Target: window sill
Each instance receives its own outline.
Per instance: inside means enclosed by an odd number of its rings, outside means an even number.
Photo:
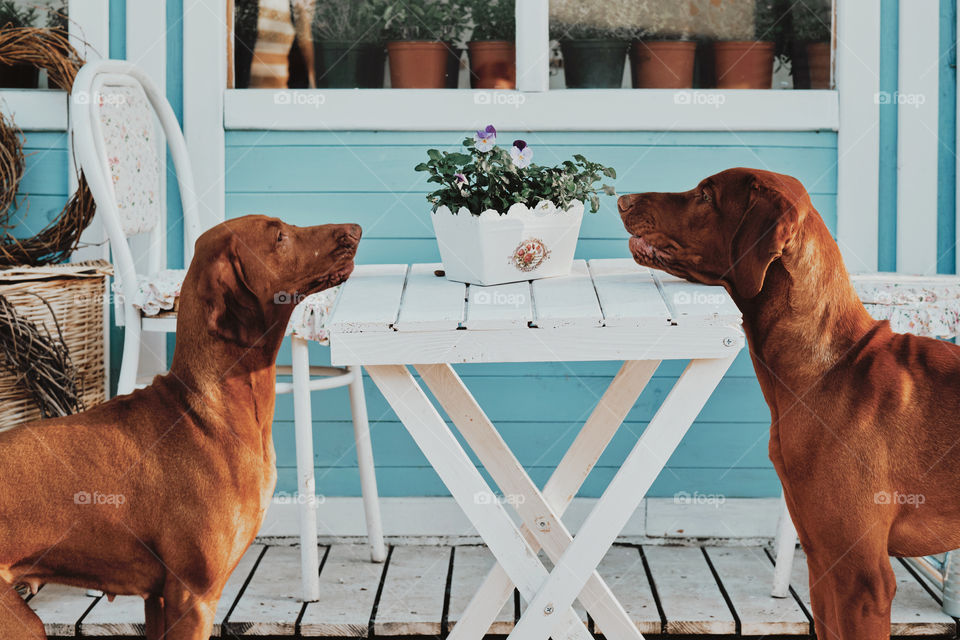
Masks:
[[[6,116],[12,117],[17,127],[23,131],[66,131],[68,122],[67,107],[67,92],[59,90],[33,89],[0,89],[0,109]]]
[[[837,130],[839,122],[838,91],[742,90],[634,90],[630,89],[558,90],[540,93],[514,91],[357,89],[321,90],[241,90],[226,90],[224,120],[227,130],[466,130],[490,123],[507,130],[568,131],[777,131]]]

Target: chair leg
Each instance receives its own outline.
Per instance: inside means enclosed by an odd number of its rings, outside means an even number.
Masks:
[[[781,498],[782,506],[775,543],[776,559],[771,596],[777,598],[784,598],[789,597],[790,580],[797,539],[797,534],[784,499]]]
[[[318,601],[319,597],[319,557],[317,541],[317,510],[315,481],[311,402],[309,385],[310,379],[308,343],[304,340],[293,336],[291,340],[292,356],[292,370],[298,489],[298,497],[301,551],[301,575],[304,602]]]
[[[349,387],[352,414],[366,525],[368,534],[368,540],[371,550],[371,561],[376,562],[383,562],[386,556],[374,463],[363,384],[363,375],[362,368],[358,366],[349,368],[354,374],[354,378]]]
[[[118,380],[117,395],[122,395],[130,393],[135,389],[139,365],[141,328],[139,315],[134,318],[133,314],[127,313],[125,319],[125,330],[121,366]]]

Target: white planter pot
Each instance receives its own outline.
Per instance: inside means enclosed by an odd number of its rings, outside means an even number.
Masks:
[[[473,215],[464,207],[455,215],[444,205],[431,214],[446,277],[451,280],[486,286],[569,274],[571,268],[584,210],[584,204],[576,200],[564,211],[557,208],[552,202],[544,201],[531,209],[520,203],[515,204],[503,215],[493,210],[484,211],[480,216]]]

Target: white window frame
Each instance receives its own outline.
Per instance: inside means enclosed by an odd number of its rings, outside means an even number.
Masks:
[[[467,130],[495,121],[503,129],[577,131],[806,131],[817,130],[838,131],[838,241],[852,271],[875,271],[877,263],[880,23],[873,0],[840,0],[837,4],[835,38],[837,90],[822,91],[620,90],[548,90],[548,0],[518,1],[517,27],[524,36],[517,45],[518,91],[445,91],[392,89],[284,91],[211,89],[226,86],[226,0],[186,0],[184,21],[185,109],[187,139],[198,175],[198,188],[207,194],[207,223],[224,219],[224,130]],[[202,125],[191,132],[191,121]]]

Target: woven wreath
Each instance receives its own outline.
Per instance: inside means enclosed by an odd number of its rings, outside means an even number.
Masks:
[[[78,246],[81,233],[92,221],[95,211],[95,203],[84,176],[80,172],[77,191],[69,199],[60,214],[35,236],[28,238],[15,238],[11,232],[15,225],[11,220],[19,205],[16,196],[24,170],[23,135],[10,118],[0,116],[0,212],[0,266],[31,265],[35,266],[64,262]],[[46,70],[50,84],[68,90],[83,62],[63,31],[59,29],[29,28],[0,28],[0,65],[29,65]]]

